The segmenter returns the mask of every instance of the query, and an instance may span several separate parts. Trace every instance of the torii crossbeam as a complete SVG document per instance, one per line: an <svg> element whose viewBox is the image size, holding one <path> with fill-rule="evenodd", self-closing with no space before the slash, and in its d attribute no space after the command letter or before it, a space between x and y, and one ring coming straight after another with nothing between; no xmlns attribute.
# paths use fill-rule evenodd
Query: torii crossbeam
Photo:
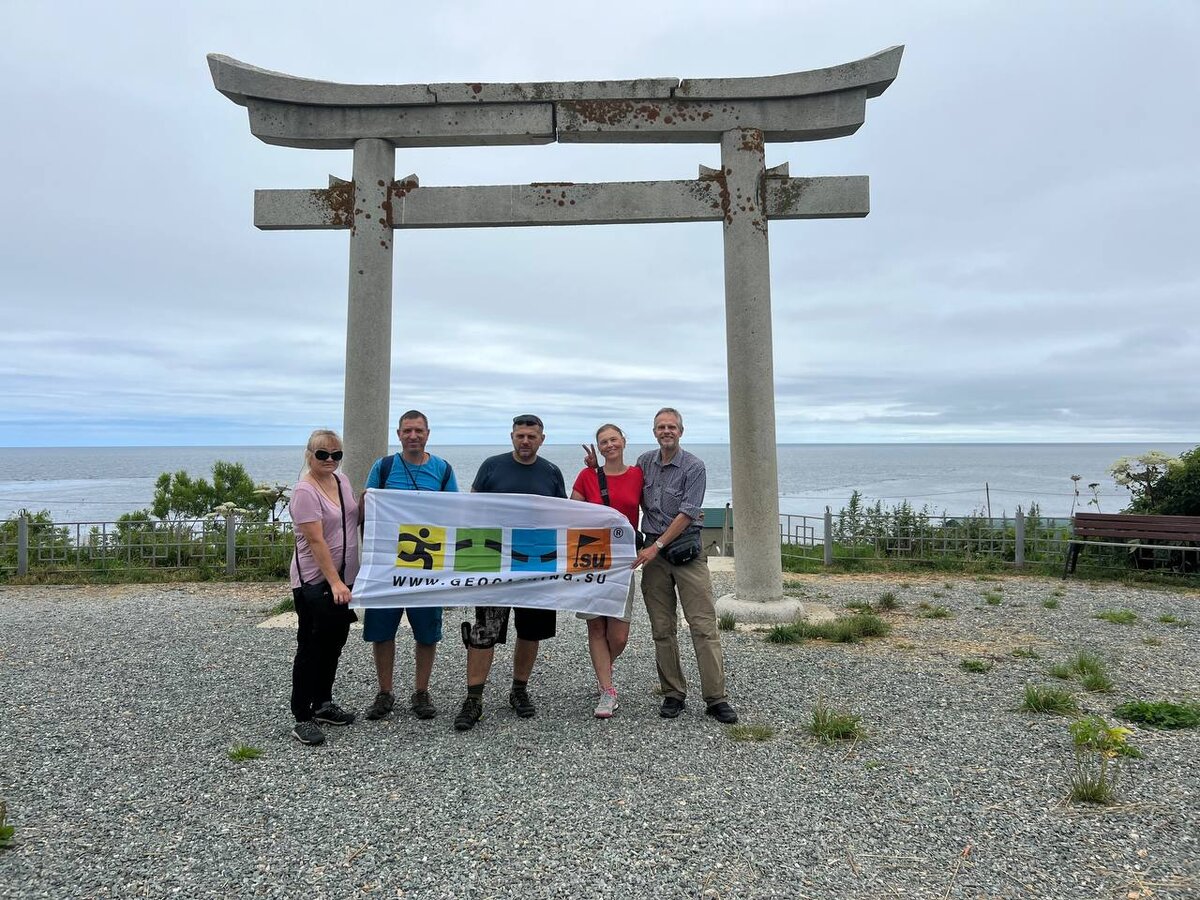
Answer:
<svg viewBox="0 0 1200 900"><path fill-rule="evenodd" d="M894 47L861 60L829 68L767 77L716 79L638 79L632 81L354 85L319 81L263 70L214 53L207 57L216 89L248 110L251 132L263 142L296 148L354 149L352 181L333 180L325 189L256 191L254 221L260 229L350 229L350 266L344 418L349 477L361 485L373 460L386 453L389 428L393 234L396 229L719 221L723 225L730 443L736 523L736 596L739 601L781 602L782 592L767 226L770 219L862 217L870 212L867 176L791 178L785 165L766 168L764 143L821 140L853 134L865 121L866 100L880 95L896 77L903 48ZM396 147L544 144L554 142L721 143L721 168L702 168L695 180L585 184L559 183L422 188L415 176L396 180L394 161Z"/></svg>

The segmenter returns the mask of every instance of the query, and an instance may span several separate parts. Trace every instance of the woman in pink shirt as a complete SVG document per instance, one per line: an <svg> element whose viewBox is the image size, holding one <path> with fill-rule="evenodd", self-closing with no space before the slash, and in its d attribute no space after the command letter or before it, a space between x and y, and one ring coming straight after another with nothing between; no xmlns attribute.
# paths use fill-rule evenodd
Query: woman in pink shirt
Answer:
<svg viewBox="0 0 1200 900"><path fill-rule="evenodd" d="M322 744L326 739L320 725L349 726L356 717L333 702L332 689L340 655L356 615L348 606L359 565L358 532L360 510L348 478L338 470L344 452L338 433L321 428L310 435L305 453L305 465L290 501L290 512L294 525L296 548L291 565L291 582L298 620L297 646L292 675L291 707L296 723L292 733L296 740L308 745Z"/></svg>
<svg viewBox="0 0 1200 900"><path fill-rule="evenodd" d="M604 424L596 432L597 447L604 464L598 467L586 466L577 477L571 493L571 499L609 505L625 515L631 526L636 530L644 475L639 467L626 465L623 458L627 440L620 428L612 424ZM609 718L618 707L617 693L613 684L613 663L625 648L629 633L635 580L631 577L624 615L620 618L577 613L588 622L589 651L600 689L600 696L594 713L597 718ZM589 460L594 459L596 448L585 447ZM609 497L603 497L605 488Z"/></svg>

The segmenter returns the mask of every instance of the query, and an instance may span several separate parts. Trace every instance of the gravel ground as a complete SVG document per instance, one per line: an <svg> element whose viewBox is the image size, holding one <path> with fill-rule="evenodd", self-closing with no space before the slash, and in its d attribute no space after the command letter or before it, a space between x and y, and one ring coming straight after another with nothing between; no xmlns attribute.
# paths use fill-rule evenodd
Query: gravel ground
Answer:
<svg viewBox="0 0 1200 900"><path fill-rule="evenodd" d="M326 746L308 749L291 740L287 700L293 633L256 627L286 591L281 585L214 584L0 587L0 790L18 834L14 849L0 852L0 897L669 897L1200 897L1199 733L1136 730L1132 740L1146 756L1129 764L1120 804L1102 809L1064 803L1070 747L1065 718L1019 712L1023 684L1047 681L1046 666L1085 646L1105 655L1118 687L1110 696L1074 691L1085 710L1108 714L1122 699L1200 697L1200 593L1020 578L999 580L812 575L788 588L834 609L892 591L901 601L890 637L859 645L774 646L744 625L724 636L730 691L744 723L772 725L777 734L765 743L737 743L692 700L680 720L658 717L653 656L644 610L637 613L629 649L617 667L622 708L611 722L594 720L583 623L560 615L560 636L544 645L531 688L540 710L535 720L517 720L504 702L511 657L500 650L482 722L470 733L454 733L450 722L463 691L464 649L448 639L433 673L439 718L421 723L407 714L330 731ZM805 730L816 698L860 713L870 736L854 745L821 746ZM375 693L369 655L356 629L344 654L336 692L347 708L365 708ZM1093 619L1095 612L1120 606L1136 611L1139 621L1125 627ZM949 606L956 616L935 621L914 615L919 601ZM226 752L236 742L259 747L263 758L234 763ZM996 663L985 675L964 672L959 660L981 654ZM411 684L409 637L402 633L399 691ZM1159 623L1164 614L1198 621L1192 629ZM717 594L732 590L731 575L717 575ZM1035 649L1041 659L1012 657L1017 647ZM981 599L987 590L1002 594L999 606ZM1041 605L1061 588L1058 610ZM685 635L685 667L696 684ZM448 637L461 616L450 611Z"/></svg>

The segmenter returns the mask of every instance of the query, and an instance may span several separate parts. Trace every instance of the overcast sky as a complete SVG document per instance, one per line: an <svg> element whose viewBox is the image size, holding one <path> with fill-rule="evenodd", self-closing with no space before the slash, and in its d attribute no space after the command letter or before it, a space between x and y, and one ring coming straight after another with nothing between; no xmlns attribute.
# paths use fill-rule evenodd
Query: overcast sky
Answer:
<svg viewBox="0 0 1200 900"><path fill-rule="evenodd" d="M826 67L906 44L898 80L869 106L858 134L825 142L768 145L767 165L789 162L792 175L869 174L872 212L868 218L770 224L778 435L785 442L1196 440L1200 409L1198 342L1200 160L1200 5L1193 0L1134 2L761 0L636 3L155 2L0 2L0 92L4 119L0 278L0 445L287 444L341 420L347 283L347 232L258 232L251 223L253 189L324 187L329 173L350 178L351 153L269 147L250 135L245 111L214 91L204 55L213 51L288 74L347 82L400 83L750 76ZM395 250L392 410L426 409L441 443L504 442L514 412L541 414L551 441L572 443L612 419L646 442L655 408L679 406L693 441L725 441L727 422L721 227L707 224L398 232ZM424 185L695 178L698 164L717 165L718 145L552 146L398 150L396 176L416 172Z"/></svg>

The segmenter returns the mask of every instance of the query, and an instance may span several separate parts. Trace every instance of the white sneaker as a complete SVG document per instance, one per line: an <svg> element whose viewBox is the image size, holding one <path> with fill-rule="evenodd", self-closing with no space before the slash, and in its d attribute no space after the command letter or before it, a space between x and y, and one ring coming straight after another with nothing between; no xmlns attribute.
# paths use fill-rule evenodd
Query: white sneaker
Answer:
<svg viewBox="0 0 1200 900"><path fill-rule="evenodd" d="M594 713L595 717L603 719L610 718L619 705L615 689L610 689L601 693L599 701L596 706Z"/></svg>

